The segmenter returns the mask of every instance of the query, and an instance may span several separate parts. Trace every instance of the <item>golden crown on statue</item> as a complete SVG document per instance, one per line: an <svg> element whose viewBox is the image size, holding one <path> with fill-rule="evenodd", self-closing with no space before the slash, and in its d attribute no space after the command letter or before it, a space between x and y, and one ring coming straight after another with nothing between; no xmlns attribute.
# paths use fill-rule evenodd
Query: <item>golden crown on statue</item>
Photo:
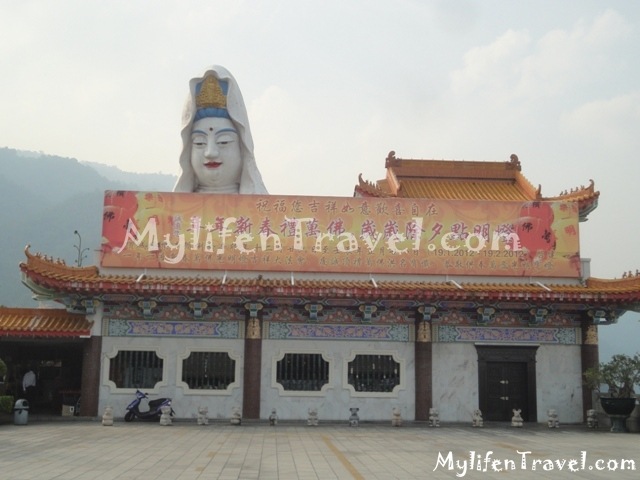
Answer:
<svg viewBox="0 0 640 480"><path fill-rule="evenodd" d="M200 91L196 97L196 108L219 108L226 109L226 98L218 81L214 76L207 76L202 83Z"/></svg>

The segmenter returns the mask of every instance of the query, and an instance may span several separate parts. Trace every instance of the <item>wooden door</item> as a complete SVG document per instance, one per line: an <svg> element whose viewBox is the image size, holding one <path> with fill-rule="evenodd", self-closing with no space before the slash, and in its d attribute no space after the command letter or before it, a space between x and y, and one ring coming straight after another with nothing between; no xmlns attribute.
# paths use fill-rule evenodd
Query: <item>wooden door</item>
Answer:
<svg viewBox="0 0 640 480"><path fill-rule="evenodd" d="M511 421L513 414L513 409L522 409L521 415L524 421L529 421L528 388L528 370L526 362L494 362L488 361L486 365L486 386L482 389L486 395L485 403L484 419L488 421Z"/></svg>

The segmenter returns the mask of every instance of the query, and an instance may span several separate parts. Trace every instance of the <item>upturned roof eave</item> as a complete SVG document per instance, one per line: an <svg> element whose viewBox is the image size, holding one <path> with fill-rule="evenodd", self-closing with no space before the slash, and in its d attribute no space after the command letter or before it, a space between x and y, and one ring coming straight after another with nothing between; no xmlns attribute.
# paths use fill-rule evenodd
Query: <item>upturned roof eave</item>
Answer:
<svg viewBox="0 0 640 480"><path fill-rule="evenodd" d="M81 296L98 296L104 294L129 294L141 297L168 295L184 295L191 298L241 296L256 298L261 297L302 297L310 299L333 298L351 298L363 301L386 299L403 299L429 303L436 300L492 302L503 301L525 301L535 303L585 303L619 305L635 305L640 303L640 282L595 280L582 287L559 285L548 285L549 291L534 285L493 284L461 283L459 288L447 282L392 282L378 281L375 286L371 283L363 281L296 281L294 286L283 280L266 278L234 280L224 283L219 279L159 278L148 277L139 282L132 276L104 277L99 275L90 278L62 279L49 278L45 273L32 272L25 263L21 264L26 285L39 295L54 299L72 295Z"/></svg>

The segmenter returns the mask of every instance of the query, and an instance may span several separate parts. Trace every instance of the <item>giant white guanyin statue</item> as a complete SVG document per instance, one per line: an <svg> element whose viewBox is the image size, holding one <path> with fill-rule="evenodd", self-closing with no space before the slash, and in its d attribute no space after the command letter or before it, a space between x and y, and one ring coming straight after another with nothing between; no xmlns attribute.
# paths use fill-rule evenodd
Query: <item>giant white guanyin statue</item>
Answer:
<svg viewBox="0 0 640 480"><path fill-rule="evenodd" d="M208 68L201 77L191 79L189 83L189 95L184 107L181 132L182 148L179 160L182 171L174 188L174 192L193 192L223 194L233 193L248 194L264 194L268 193L256 164L253 151L253 143L245 105L236 80L224 67L215 65Z"/></svg>

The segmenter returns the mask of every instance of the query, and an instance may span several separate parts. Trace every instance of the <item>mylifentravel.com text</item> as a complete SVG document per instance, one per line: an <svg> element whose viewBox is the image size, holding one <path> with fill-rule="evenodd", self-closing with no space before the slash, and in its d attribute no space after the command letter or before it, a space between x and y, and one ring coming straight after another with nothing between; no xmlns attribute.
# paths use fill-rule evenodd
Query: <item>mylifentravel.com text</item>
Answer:
<svg viewBox="0 0 640 480"><path fill-rule="evenodd" d="M578 457L561 459L532 457L532 451L522 451L516 450L514 454L515 459L497 458L491 450L483 454L470 450L468 456L454 459L453 451L449 451L445 456L439 451L434 471L440 469L455 472L456 477L464 477L469 472L482 472L507 473L511 471L551 472L558 471L565 471L573 473L578 473L592 471L627 472L636 470L636 461L631 459L589 459L586 451L580 451Z"/></svg>

